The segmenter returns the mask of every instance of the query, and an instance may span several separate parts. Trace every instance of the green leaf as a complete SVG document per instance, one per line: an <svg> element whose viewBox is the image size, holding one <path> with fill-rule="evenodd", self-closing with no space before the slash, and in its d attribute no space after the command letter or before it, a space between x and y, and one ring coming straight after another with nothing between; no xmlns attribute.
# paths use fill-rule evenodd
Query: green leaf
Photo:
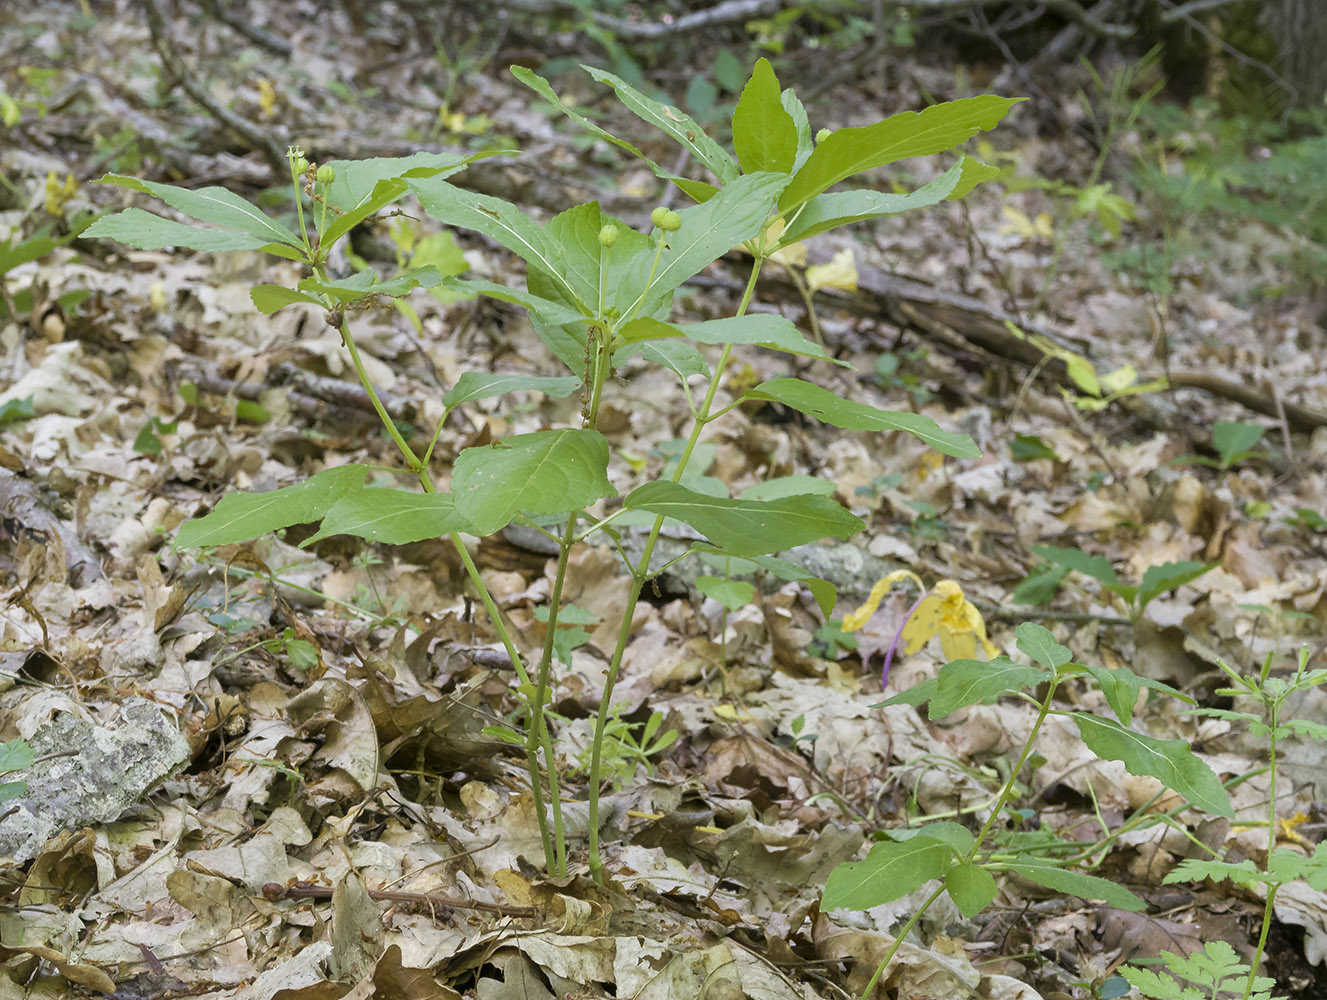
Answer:
<svg viewBox="0 0 1327 1000"><path fill-rule="evenodd" d="M1121 760L1131 774L1152 776L1199 808L1213 815L1230 818L1234 815L1228 795L1218 778L1206 764L1193 754L1188 742L1181 740L1161 740L1128 730L1115 721L1082 713L1074 713L1073 718L1085 743L1097 756L1107 760Z"/></svg>
<svg viewBox="0 0 1327 1000"><path fill-rule="evenodd" d="M820 142L779 199L780 212L785 215L846 178L870 169L907 158L940 152L965 142L979 131L992 129L1018 100L984 95L931 106L919 113L904 112L869 126L837 130Z"/></svg>
<svg viewBox="0 0 1327 1000"><path fill-rule="evenodd" d="M0 784L0 802L10 801L23 795L27 790L27 783L22 781L8 782Z"/></svg>
<svg viewBox="0 0 1327 1000"><path fill-rule="evenodd" d="M1263 437L1265 430L1261 425L1249 422L1220 421L1213 426L1212 435L1213 445L1217 450L1222 466L1228 466L1241 459L1248 456L1247 454Z"/></svg>
<svg viewBox="0 0 1327 1000"><path fill-rule="evenodd" d="M790 86L782 91L781 100L782 104L793 120L795 125L797 141L794 169L800 168L814 150L814 142L807 113L802 102Z"/></svg>
<svg viewBox="0 0 1327 1000"><path fill-rule="evenodd" d="M260 493L231 493L223 497L212 512L202 518L191 520L180 527L175 543L177 547L215 546L250 540L272 531L298 524L319 521L339 499L348 493L360 489L368 469L364 466L352 464L322 471L304 482L273 491Z"/></svg>
<svg viewBox="0 0 1327 1000"><path fill-rule="evenodd" d="M1137 701L1139 693L1144 687L1156 690L1191 705L1196 703L1192 697L1171 687L1163 682L1139 676L1125 666L1111 668L1090 664L1080 665L1096 680L1107 700L1109 706L1123 725L1128 726L1132 722L1133 708Z"/></svg>
<svg viewBox="0 0 1327 1000"><path fill-rule="evenodd" d="M1021 434L1016 434L1010 447L1012 458L1017 461L1030 461L1040 459L1048 459L1052 461L1061 461L1060 456L1038 436Z"/></svg>
<svg viewBox="0 0 1327 1000"><path fill-rule="evenodd" d="M246 233L222 229L199 227L166 219L138 208L129 208L119 213L100 219L83 232L86 238L109 238L139 249L154 250L169 246L183 247L201 252L216 253L233 251L271 249L271 241Z"/></svg>
<svg viewBox="0 0 1327 1000"><path fill-rule="evenodd" d="M1135 912L1145 909L1146 904L1136 895L1113 881L1038 861L1024 858L1004 863L1007 869L1057 892L1065 893L1085 899L1100 900L1118 909Z"/></svg>
<svg viewBox="0 0 1327 1000"><path fill-rule="evenodd" d="M1179 587L1205 574L1220 564L1216 562L1206 564L1194 561L1179 561L1156 566L1149 566L1144 574L1138 596L1138 606L1140 611L1154 598Z"/></svg>
<svg viewBox="0 0 1327 1000"><path fill-rule="evenodd" d="M865 190L857 190L822 194L810 200L780 237L779 244L785 246L841 226L923 208L963 197L979 183L999 175L1000 170L968 157L964 157L943 174L917 189L903 194Z"/></svg>
<svg viewBox="0 0 1327 1000"><path fill-rule="evenodd" d="M601 138L615 145L648 164L659 177L669 177L669 172L649 157L633 144L610 133L594 122L575 111L564 102L544 79L525 67L513 65L509 69L518 80L544 97L560 112L575 122L588 132Z"/></svg>
<svg viewBox="0 0 1327 1000"><path fill-rule="evenodd" d="M0 773L7 773L18 770L26 770L34 765L34 754L29 744L21 739L15 739L4 743L0 744Z"/></svg>
<svg viewBox="0 0 1327 1000"><path fill-rule="evenodd" d="M658 481L643 485L627 496L624 506L674 518L698 530L719 547L739 556L751 556L782 551L828 536L845 538L864 527L864 523L830 498L818 496L795 496L766 501L734 500L707 496L672 482Z"/></svg>
<svg viewBox="0 0 1327 1000"><path fill-rule="evenodd" d="M250 291L251 300L257 309L264 314L271 314L288 305L300 303L322 306L322 301L312 295L282 286L271 284L260 284L252 287Z"/></svg>
<svg viewBox="0 0 1327 1000"><path fill-rule="evenodd" d="M19 421L30 419L35 416L34 395L21 398L12 398L0 403L0 428Z"/></svg>
<svg viewBox="0 0 1327 1000"><path fill-rule="evenodd" d="M805 569L792 561L771 555L738 556L716 546L698 542L692 545L691 550L702 555L715 555L742 559L782 580L800 583L809 589L826 618L831 615L837 600L837 591L834 585L828 581L808 575ZM740 499L773 499L774 497L750 497L747 490ZM789 494L776 494L782 497ZM793 479L803 477L787 477Z"/></svg>
<svg viewBox="0 0 1327 1000"><path fill-rule="evenodd" d="M889 838L899 842L904 842L919 836L947 843L956 857L962 857L971 850L975 842L973 834L961 824L951 821L926 822L924 826L905 828L896 828L884 831Z"/></svg>
<svg viewBox="0 0 1327 1000"><path fill-rule="evenodd" d="M917 889L930 880L943 877L953 862L953 850L948 844L925 836L918 836L905 842L883 841L876 843L863 861L840 864L830 873L820 907L825 912L841 909L864 910L893 901Z"/></svg>
<svg viewBox="0 0 1327 1000"><path fill-rule="evenodd" d="M769 60L763 57L757 60L751 76L740 96L732 117L733 145L743 172L772 171L785 174L791 171L797 151L797 126L788 111L783 107L779 83Z"/></svg>
<svg viewBox="0 0 1327 1000"><path fill-rule="evenodd" d="M979 913L994 899L998 892L998 888L994 878L987 870L975 864L968 864L953 865L945 875L945 885L947 891L962 915L969 919Z"/></svg>
<svg viewBox="0 0 1327 1000"><path fill-rule="evenodd" d="M1080 550L1046 545L1032 547L1034 554L1053 563L1084 574L1094 579L1111 589L1117 589L1121 586L1118 576L1108 560L1100 556L1092 556Z"/></svg>
<svg viewBox="0 0 1327 1000"><path fill-rule="evenodd" d="M1050 602L1064 577L1070 571L1069 567L1046 562L1035 567L1016 587L1010 599L1012 603L1040 606Z"/></svg>
<svg viewBox="0 0 1327 1000"><path fill-rule="evenodd" d="M968 436L944 431L931 419L917 414L885 410L846 399L817 385L796 378L781 378L763 382L747 392L744 399L774 401L790 407L831 425L847 429L876 431L899 430L910 433L941 453L955 457L968 458L980 457L980 451Z"/></svg>
<svg viewBox="0 0 1327 1000"><path fill-rule="evenodd" d="M554 240L516 205L499 198L477 194L457 187L438 177L407 179L407 184L416 195L425 211L445 224L466 228L493 239L531 265L537 267L559 287L567 302L574 302L583 314L589 315L590 311L583 301L579 301L575 288L562 274L562 261Z"/></svg>
<svg viewBox="0 0 1327 1000"><path fill-rule="evenodd" d="M811 494L826 496L834 496L838 486L832 480L814 476L798 474L781 477L757 483L741 491L738 498L746 500L766 500L789 496Z"/></svg>
<svg viewBox="0 0 1327 1000"><path fill-rule="evenodd" d="M317 533L302 543L301 548L333 535L349 535L387 544L404 544L468 530L468 523L457 513L454 497L449 493L423 494L388 488L359 489L345 494L328 510Z"/></svg>
<svg viewBox="0 0 1327 1000"><path fill-rule="evenodd" d="M1162 1000L1206 1000L1217 997L1247 996L1249 1000L1272 1000L1270 991L1276 984L1271 978L1255 976L1249 984L1249 966L1240 960L1233 948L1226 941L1209 941L1205 948L1187 957L1164 951L1158 956L1168 971L1163 974L1123 965L1118 971L1123 978L1145 996ZM1184 983L1196 984L1197 988L1181 985ZM1252 991L1246 993L1245 987L1250 985ZM1287 1000L1284 996L1274 1000Z"/></svg>
<svg viewBox="0 0 1327 1000"><path fill-rule="evenodd" d="M449 409L474 400L491 398L515 391L530 390L540 392L552 398L564 398L579 390L582 380L574 376L532 376L466 372L461 374L454 385L442 398L443 404Z"/></svg>
<svg viewBox="0 0 1327 1000"><path fill-rule="evenodd" d="M697 590L703 595L711 598L730 611L735 611L751 602L755 594L755 587L748 582L711 576L698 576L695 585Z"/></svg>
<svg viewBox="0 0 1327 1000"><path fill-rule="evenodd" d="M826 353L821 346L805 338L791 321L779 315L761 313L688 324L673 324L647 317L634 320L622 327L621 334L627 344L682 336L697 342L710 345L739 344L757 346L846 365Z"/></svg>
<svg viewBox="0 0 1327 1000"><path fill-rule="evenodd" d="M1270 881L1264 873L1258 870L1253 861L1246 859L1236 864L1204 859L1188 859L1182 861L1162 879L1163 884L1201 881L1207 878L1217 882L1228 880L1238 885L1249 887L1266 884Z"/></svg>
<svg viewBox="0 0 1327 1000"><path fill-rule="evenodd" d="M584 64L583 67L596 82L605 83L614 89L621 103L640 118L663 131L688 150L725 185L735 180L738 174L737 166L732 159L689 115L649 98L613 74Z"/></svg>
<svg viewBox="0 0 1327 1000"><path fill-rule="evenodd" d="M656 266L654 249L635 254L627 279L637 287L650 286L652 295L675 289L735 246L758 234L764 226L775 198L788 180L786 175L768 172L744 175L732 181L704 204L680 210L681 227L667 237L668 248Z"/></svg>
<svg viewBox="0 0 1327 1000"><path fill-rule="evenodd" d="M324 196L331 207L339 212L321 236L322 246L329 246L359 223L402 196L408 189L405 178L447 177L457 172L473 161L507 152L492 150L461 157L451 154L420 152L404 157L328 161L335 171L335 179L324 190Z"/></svg>
<svg viewBox="0 0 1327 1000"><path fill-rule="evenodd" d="M640 255L653 255L656 245L650 237L631 228L627 223L604 212L596 202L577 206L560 214L549 222L543 231L556 247L560 269L558 275L547 274L541 267L533 266L528 277L528 287L534 294L563 301L574 309L581 304L597 304L600 300L600 284L605 289L602 298L606 312L623 314L634 305L645 288L645 282L634 265ZM651 289L645 313L665 307L671 299L666 293ZM613 225L619 231L615 244L608 249L600 243L600 233L605 225ZM567 298L564 288L570 285L575 298Z"/></svg>
<svg viewBox="0 0 1327 1000"><path fill-rule="evenodd" d="M898 693L880 702L874 704L870 707L887 707L899 705L917 706L927 702L934 698L938 691L938 678L930 678L904 691Z"/></svg>
<svg viewBox="0 0 1327 1000"><path fill-rule="evenodd" d="M694 375L710 376L710 370L703 353L694 344L682 339L642 343L638 348L642 357L668 368L684 381ZM629 357L634 351L629 348L620 352L623 358Z"/></svg>
<svg viewBox="0 0 1327 1000"><path fill-rule="evenodd" d="M436 268L429 266L405 272L384 281L378 281L376 273L371 267L367 267L344 279L321 281L311 277L303 279L298 286L299 290L327 295L342 304L349 304L371 295L379 295L392 297L404 295L415 287L433 287L441 281L441 275Z"/></svg>
<svg viewBox="0 0 1327 1000"><path fill-rule="evenodd" d="M451 484L458 512L470 525L469 531L480 536L491 534L508 524L517 513L553 514L570 512L615 492L606 476L609 454L607 440L594 430L559 429L514 436L487 446L463 449L456 460Z"/></svg>
<svg viewBox="0 0 1327 1000"><path fill-rule="evenodd" d="M127 187L138 192L153 195L180 212L194 219L247 235L263 244L277 243L301 250L304 244L298 235L238 195L221 187L211 186L193 190L116 174L107 174L96 182ZM105 220L100 220L84 232L86 236L113 235L105 232L94 232Z"/></svg>
<svg viewBox="0 0 1327 1000"><path fill-rule="evenodd" d="M990 704L998 698L1051 679L1052 673L1036 667L1021 665L1002 657L987 661L965 659L952 661L941 668L937 675L937 691L930 704L931 718L941 718L961 708L980 703Z"/></svg>
<svg viewBox="0 0 1327 1000"><path fill-rule="evenodd" d="M1052 670L1056 669L1071 661L1073 655L1068 648L1058 643L1048 629L1036 623L1024 622L1015 629L1017 647L1035 661Z"/></svg>

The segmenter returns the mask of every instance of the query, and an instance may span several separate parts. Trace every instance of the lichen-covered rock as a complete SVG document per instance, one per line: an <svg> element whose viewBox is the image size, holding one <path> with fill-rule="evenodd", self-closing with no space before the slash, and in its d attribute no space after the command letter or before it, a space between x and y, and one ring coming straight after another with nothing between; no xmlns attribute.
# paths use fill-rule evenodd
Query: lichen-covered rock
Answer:
<svg viewBox="0 0 1327 1000"><path fill-rule="evenodd" d="M47 840L61 831L116 820L152 786L178 771L189 759L188 745L165 713L148 700L132 699L122 707L119 722L105 728L68 713L58 714L28 740L38 761L31 769L5 776L11 780L27 781L26 793L6 805L7 814L0 821L0 854L22 862L35 857Z"/></svg>

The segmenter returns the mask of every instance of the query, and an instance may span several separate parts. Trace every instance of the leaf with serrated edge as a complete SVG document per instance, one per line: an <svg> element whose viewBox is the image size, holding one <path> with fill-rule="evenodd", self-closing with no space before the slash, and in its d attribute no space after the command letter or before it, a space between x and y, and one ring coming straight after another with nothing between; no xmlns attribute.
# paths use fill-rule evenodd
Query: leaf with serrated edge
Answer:
<svg viewBox="0 0 1327 1000"><path fill-rule="evenodd" d="M1049 679L1052 674L1037 667L1020 665L1003 657L988 661L968 660L955 660L942 667L937 675L938 686L936 695L931 699L930 710L932 718L941 718L961 708L980 703L989 703L1000 697L1035 685Z"/></svg>
<svg viewBox="0 0 1327 1000"><path fill-rule="evenodd" d="M1073 718L1085 743L1101 759L1122 761L1131 774L1152 776L1199 808L1214 815L1233 819L1234 814L1228 795L1218 778L1206 764L1193 754L1188 742L1181 740L1161 740L1128 730L1112 720L1075 712Z"/></svg>

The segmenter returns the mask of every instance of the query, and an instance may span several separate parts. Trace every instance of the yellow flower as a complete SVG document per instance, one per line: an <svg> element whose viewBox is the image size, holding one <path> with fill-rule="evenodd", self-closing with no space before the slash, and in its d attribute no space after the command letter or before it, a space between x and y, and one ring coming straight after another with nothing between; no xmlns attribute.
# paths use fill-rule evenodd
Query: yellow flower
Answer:
<svg viewBox="0 0 1327 1000"><path fill-rule="evenodd" d="M261 117L265 119L271 117L275 111L277 94L273 85L269 79L259 77L256 82L258 93L258 100Z"/></svg>
<svg viewBox="0 0 1327 1000"><path fill-rule="evenodd" d="M965 597L959 585L951 580L942 580L927 594L915 574L905 570L899 570L885 576L876 583L867 601L855 611L844 617L842 628L850 632L862 628L877 609L884 596L894 584L905 579L912 579L924 593L909 615L900 633L909 654L917 652L933 637L939 635L944 654L949 660L974 658L979 641L988 658L998 655L998 649L989 641L981 614Z"/></svg>
<svg viewBox="0 0 1327 1000"><path fill-rule="evenodd" d="M45 184L45 210L52 216L61 216L65 206L77 191L77 182L72 174L68 174L62 184L59 179L56 172L52 170L48 174Z"/></svg>

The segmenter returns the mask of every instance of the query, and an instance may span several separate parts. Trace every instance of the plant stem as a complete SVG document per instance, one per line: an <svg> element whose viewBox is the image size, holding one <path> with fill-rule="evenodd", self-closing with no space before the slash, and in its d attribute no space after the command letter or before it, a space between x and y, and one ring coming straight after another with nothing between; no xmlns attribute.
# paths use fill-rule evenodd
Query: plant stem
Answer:
<svg viewBox="0 0 1327 1000"><path fill-rule="evenodd" d="M648 577L652 555L665 519L662 515L656 518L632 577L623 617L605 681L594 729L588 791L589 827L589 869L594 880L602 884L603 877L599 843L599 793L601 781L602 748L603 736L610 712L613 693L630 633L635 607L644 583ZM673 482L679 481L706 425L723 375L732 353L732 344L725 344L723 348L705 397L673 475ZM750 303L764 259L757 256L735 316L743 316Z"/></svg>
<svg viewBox="0 0 1327 1000"><path fill-rule="evenodd" d="M356 372L380 420L410 468L415 472L425 493L435 493L436 489L427 470L401 435L382 403L360 357L347 321L342 317L341 333ZM511 661L521 686L530 686L530 677L508 629L459 532L453 532L448 536L459 556ZM547 871L559 871L557 854L544 809L538 756L533 746L527 746L527 759L533 803L539 825ZM552 742L541 715L539 726L532 726L532 733L542 747L550 778L550 789L554 795L555 820L560 828L560 802L556 796L556 781Z"/></svg>
<svg viewBox="0 0 1327 1000"><path fill-rule="evenodd" d="M868 1000L877 982L885 971L910 931L918 923L922 916L946 889L941 883L915 912L895 938L893 943L863 991L861 1000Z"/></svg>

